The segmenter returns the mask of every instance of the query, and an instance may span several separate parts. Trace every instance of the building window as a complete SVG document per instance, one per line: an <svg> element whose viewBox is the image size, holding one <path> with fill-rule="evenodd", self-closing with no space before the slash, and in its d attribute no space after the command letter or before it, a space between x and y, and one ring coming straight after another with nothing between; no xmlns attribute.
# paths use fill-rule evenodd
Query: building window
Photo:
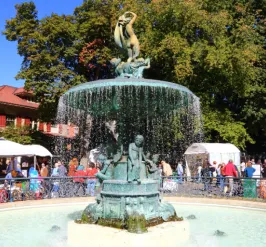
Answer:
<svg viewBox="0 0 266 247"><path fill-rule="evenodd" d="M47 123L46 125L47 129L46 130L47 132L51 132L51 123Z"/></svg>
<svg viewBox="0 0 266 247"><path fill-rule="evenodd" d="M14 126L15 124L15 117L11 116L6 116L6 126Z"/></svg>
<svg viewBox="0 0 266 247"><path fill-rule="evenodd" d="M24 125L30 127L31 121L31 119L27 118L25 118L25 122Z"/></svg>
<svg viewBox="0 0 266 247"><path fill-rule="evenodd" d="M6 116L4 115L0 115L0 127L6 127Z"/></svg>
<svg viewBox="0 0 266 247"><path fill-rule="evenodd" d="M17 117L16 120L16 127L21 127L22 125L22 118L21 117Z"/></svg>
<svg viewBox="0 0 266 247"><path fill-rule="evenodd" d="M39 125L39 131L43 131L44 129L44 123L40 122Z"/></svg>

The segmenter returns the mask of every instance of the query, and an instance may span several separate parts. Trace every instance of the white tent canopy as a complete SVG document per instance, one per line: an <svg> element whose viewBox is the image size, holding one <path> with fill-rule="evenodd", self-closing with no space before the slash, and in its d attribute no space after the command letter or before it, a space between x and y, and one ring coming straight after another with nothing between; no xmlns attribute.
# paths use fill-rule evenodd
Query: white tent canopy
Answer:
<svg viewBox="0 0 266 247"><path fill-rule="evenodd" d="M198 163L202 163L204 160L208 160L212 165L215 160L217 163L217 165L223 163L227 164L230 159L232 159L235 165L239 166L240 164L240 151L235 145L228 143L193 143L192 145L188 147L185 153L186 165L187 163L188 169L189 167L188 172L194 177L197 173L197 167Z"/></svg>
<svg viewBox="0 0 266 247"><path fill-rule="evenodd" d="M217 164L222 163L228 163L229 159L232 159L237 166L240 165L240 151L235 145L228 143L194 143L190 146L189 146L185 153L185 156L196 155L200 155L204 154L208 156L208 160L212 163L214 161L218 162L217 163Z"/></svg>
<svg viewBox="0 0 266 247"><path fill-rule="evenodd" d="M50 153L51 152L44 147L40 145L24 145L25 150L30 153L31 151L32 155L27 155L30 156L37 156L44 157L48 156L50 157L54 156Z"/></svg>
<svg viewBox="0 0 266 247"><path fill-rule="evenodd" d="M3 138L0 138L0 157L7 157L26 156L39 156L44 157L48 156L52 157L53 156L47 149L40 145L24 145L14 142L7 140Z"/></svg>
<svg viewBox="0 0 266 247"><path fill-rule="evenodd" d="M10 157L23 156L34 155L30 149L26 150L25 147L25 146L15 142L9 141L3 138L0 138L0 157Z"/></svg>

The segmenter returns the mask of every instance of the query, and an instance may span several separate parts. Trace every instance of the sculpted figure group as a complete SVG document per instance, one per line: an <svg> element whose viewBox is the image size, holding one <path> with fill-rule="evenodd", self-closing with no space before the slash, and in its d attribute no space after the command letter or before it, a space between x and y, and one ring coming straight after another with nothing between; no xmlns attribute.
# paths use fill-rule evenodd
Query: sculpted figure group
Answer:
<svg viewBox="0 0 266 247"><path fill-rule="evenodd" d="M151 155L149 154L145 156L143 150L144 137L141 135L137 135L135 138L135 142L130 144L129 146L128 155L129 153L128 160L128 180L129 182L136 181L140 183L142 179L143 179L147 178L156 180L159 179L159 169L158 169L156 164L158 161L158 155L153 155L151 160L147 158Z"/></svg>
<svg viewBox="0 0 266 247"><path fill-rule="evenodd" d="M133 143L129 144L127 162L127 181L130 182L136 181L140 184L142 179L148 179L159 180L159 170L156 165L158 161L159 156L157 154L153 155L151 161L149 158L151 154L144 155L143 149L144 139L143 135L137 135ZM112 159L107 159L106 155L100 154L98 160L103 166L102 170L96 174L96 177L100 179L101 181L106 180L112 180L113 178L112 176L115 166L119 161L122 157L123 148L117 152L119 154L115 154Z"/></svg>
<svg viewBox="0 0 266 247"><path fill-rule="evenodd" d="M117 77L138 78L143 78L143 71L150 68L150 59L137 58L140 53L140 47L138 39L133 30L133 25L136 20L137 16L134 12L126 12L121 16L120 16L116 25L114 36L115 42L121 49L127 50L128 58L126 62L122 62L120 58L113 58L110 63L116 68L115 71Z"/></svg>

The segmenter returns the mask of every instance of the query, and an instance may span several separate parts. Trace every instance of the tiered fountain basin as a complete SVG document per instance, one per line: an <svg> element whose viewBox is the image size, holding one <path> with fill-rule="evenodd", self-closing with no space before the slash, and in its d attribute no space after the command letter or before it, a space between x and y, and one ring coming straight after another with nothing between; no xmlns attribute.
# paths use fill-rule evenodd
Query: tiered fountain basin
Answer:
<svg viewBox="0 0 266 247"><path fill-rule="evenodd" d="M194 95L189 89L183 86L178 84L165 81L148 79L140 78L141 79L133 78L117 78L113 79L110 79L93 81L81 84L73 87L64 94L69 94L75 92L86 90L95 89L95 88L110 87L117 86L121 87L125 86L146 87L169 88L177 90L181 92L182 92Z"/></svg>
<svg viewBox="0 0 266 247"><path fill-rule="evenodd" d="M100 194L101 200L103 207L102 219L99 219L98 224L78 224L73 221L68 223L68 242L69 246L80 246L89 245L105 247L111 246L130 247L134 247L139 245L144 246L165 246L166 239L170 239L178 233L179 237L174 240L174 246L184 243L189 240L189 223L180 218L175 222L175 208L170 204L161 202L158 187L158 181L145 180L140 183L134 182L130 183L123 180L105 180L103 184L102 190ZM145 231L136 232L134 225L132 233L129 225L125 231L125 226L127 215L135 212L145 217ZM83 214L89 214L93 204L91 204L84 210ZM99 233L103 234L104 238L99 238ZM161 218L166 216L166 222ZM169 208L170 206L170 211L166 212Z"/></svg>
<svg viewBox="0 0 266 247"><path fill-rule="evenodd" d="M116 247L127 246L127 238L136 238L135 246L142 246L142 239L150 234L132 234L124 230L116 229L110 229L109 227L95 226L102 230L94 231L90 234L89 227L94 227L94 225L80 225L86 230L74 233L69 226L74 219L81 216L81 212L88 203L94 201L94 198L69 198L29 201L6 203L0 204L0 220L5 223L0 235L1 247L33 247L38 246L61 247L72 247L87 246L91 238L97 238L104 241L105 236L112 230L117 234L112 233L114 238L103 246L99 240L94 247L100 247L111 246L114 242ZM180 231L176 231L169 237L165 238L161 232L158 232L158 242L151 246L157 247L213 246L238 246L247 247L251 246L262 247L266 246L265 231L266 233L266 205L262 202L239 200L204 198L194 198L166 197L165 199L170 200L180 216L184 217L184 221L171 223L181 226L185 222L189 222L188 233L188 239L185 240L186 233L181 227ZM87 240L86 245L75 244L67 244L74 235L77 237L86 235ZM225 236L214 236L216 229L225 232ZM148 229L149 233L156 228L163 230L164 225L159 225ZM193 213L197 218L193 220L185 219ZM54 232L49 230L55 225L60 229ZM241 233L241 237L235 233L236 230ZM120 239L118 234L123 232ZM184 241L179 244L183 237Z"/></svg>
<svg viewBox="0 0 266 247"><path fill-rule="evenodd" d="M180 141L180 153L186 150L181 149L194 142L199 142L199 136L201 136L201 123L199 98L192 93L189 89L181 85L169 82L156 80L127 78L114 78L116 79L101 80L93 81L81 84L74 87L67 91L60 99L58 110L58 122L63 123L68 123L70 122L79 127L80 139L76 146L86 146L88 151L107 141L107 137L109 132L105 125L107 121L114 120L118 123L116 130L119 134L120 140L124 145L125 149L134 139L136 133L140 133L144 136L145 142L150 146L146 149L153 153L169 153L168 147L165 143L173 142L174 146ZM60 142L59 146L65 145Z"/></svg>

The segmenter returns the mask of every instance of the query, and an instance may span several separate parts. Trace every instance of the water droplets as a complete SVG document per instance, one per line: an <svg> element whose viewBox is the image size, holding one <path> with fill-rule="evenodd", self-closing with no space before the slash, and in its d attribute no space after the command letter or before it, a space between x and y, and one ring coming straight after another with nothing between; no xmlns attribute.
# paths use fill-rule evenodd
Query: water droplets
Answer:
<svg viewBox="0 0 266 247"><path fill-rule="evenodd" d="M59 102L57 120L59 122L73 123L79 127L79 136L75 139L77 149L75 151L80 154L82 150L88 151L102 144L106 145L113 141L107 128L105 123L112 120L116 120L120 141L126 148L136 134L142 134L145 139L145 149L153 153L170 154L176 148L175 152L180 157L188 146L192 143L201 141L202 135L202 125L199 99L185 88L172 83L153 81L143 79L136 84L129 85L128 81L124 82L109 80L94 85L88 83L81 85L80 90L76 89L69 92L61 97ZM61 138L59 145L64 147L66 140ZM64 155L62 149L60 149L61 155Z"/></svg>

